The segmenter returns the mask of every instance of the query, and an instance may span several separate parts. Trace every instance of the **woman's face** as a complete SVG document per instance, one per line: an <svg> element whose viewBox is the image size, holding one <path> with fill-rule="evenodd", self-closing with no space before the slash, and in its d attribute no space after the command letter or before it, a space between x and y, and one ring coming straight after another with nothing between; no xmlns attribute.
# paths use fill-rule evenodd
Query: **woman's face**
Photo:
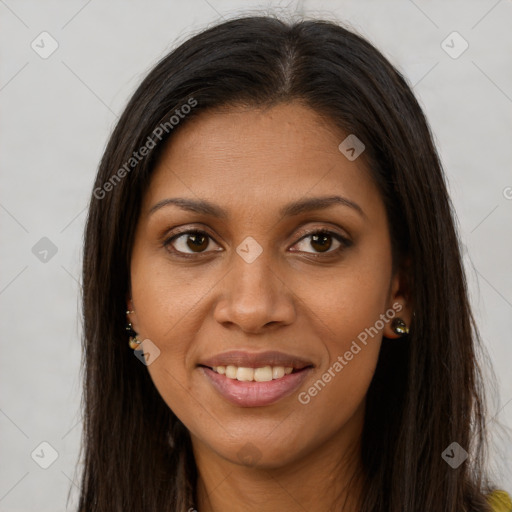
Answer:
<svg viewBox="0 0 512 512"><path fill-rule="evenodd" d="M351 161L337 147L347 137L300 103L287 103L265 110L235 108L204 113L180 127L163 153L144 198L132 253L130 320L150 354L147 368L162 398L190 431L196 454L207 453L238 464L277 467L292 463L326 446L349 446L359 439L364 418L364 400L376 366L382 335L396 337L389 326L394 315L410 321L398 275L392 275L391 245L384 204L360 157Z"/></svg>

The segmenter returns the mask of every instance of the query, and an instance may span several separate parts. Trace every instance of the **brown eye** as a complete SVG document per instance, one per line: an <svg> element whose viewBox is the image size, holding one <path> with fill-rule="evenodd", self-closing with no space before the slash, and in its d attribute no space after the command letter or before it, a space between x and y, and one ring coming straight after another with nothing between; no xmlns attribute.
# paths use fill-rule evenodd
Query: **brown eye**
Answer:
<svg viewBox="0 0 512 512"><path fill-rule="evenodd" d="M316 234L311 236L311 246L319 252L324 252L328 251L332 244L332 236L328 234L322 234Z"/></svg>
<svg viewBox="0 0 512 512"><path fill-rule="evenodd" d="M187 231L174 236L167 240L164 245L167 247L171 246L173 251L179 253L190 254L206 252L210 244L213 240L208 234L202 231Z"/></svg>
<svg viewBox="0 0 512 512"><path fill-rule="evenodd" d="M315 254L322 253L328 253L335 252L351 245L350 241L338 234L330 231L317 231L310 233L301 239L296 245L301 252L307 252ZM314 250L307 250L312 248Z"/></svg>

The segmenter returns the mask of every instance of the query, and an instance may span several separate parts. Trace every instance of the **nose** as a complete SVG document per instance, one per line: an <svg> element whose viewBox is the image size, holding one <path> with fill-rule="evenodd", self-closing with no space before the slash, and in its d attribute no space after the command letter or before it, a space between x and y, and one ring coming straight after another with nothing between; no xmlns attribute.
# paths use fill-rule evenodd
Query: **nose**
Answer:
<svg viewBox="0 0 512 512"><path fill-rule="evenodd" d="M221 295L214 308L214 319L226 327L236 326L245 332L255 334L264 331L270 327L277 327L291 324L295 320L296 312L293 293L279 273L277 267L263 254L250 264L235 254L231 269L219 285Z"/></svg>

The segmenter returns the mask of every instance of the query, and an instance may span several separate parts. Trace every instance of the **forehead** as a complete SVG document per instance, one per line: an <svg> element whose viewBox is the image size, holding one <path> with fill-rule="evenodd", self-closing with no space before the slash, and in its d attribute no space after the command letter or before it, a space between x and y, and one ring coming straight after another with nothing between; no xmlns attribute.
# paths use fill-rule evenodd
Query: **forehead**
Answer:
<svg viewBox="0 0 512 512"><path fill-rule="evenodd" d="M184 124L169 140L153 173L143 206L146 211L156 202L174 195L214 199L218 203L228 203L235 207L269 208L269 201L282 203L304 197L339 193L356 201L379 201L379 193L361 157L351 162L337 147L348 136L331 122L297 101L262 109L243 107L234 107L204 112Z"/></svg>

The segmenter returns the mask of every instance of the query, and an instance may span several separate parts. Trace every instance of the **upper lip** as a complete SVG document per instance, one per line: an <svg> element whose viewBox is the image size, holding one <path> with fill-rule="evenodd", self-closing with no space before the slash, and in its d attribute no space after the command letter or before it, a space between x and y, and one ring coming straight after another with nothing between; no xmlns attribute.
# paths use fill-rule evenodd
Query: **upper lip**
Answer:
<svg viewBox="0 0 512 512"><path fill-rule="evenodd" d="M225 366L231 365L239 367L256 368L267 366L277 366L290 367L299 370L309 366L314 366L311 362L301 357L277 351L270 351L255 353L239 350L233 350L218 354L210 358L201 361L199 365L210 367Z"/></svg>

